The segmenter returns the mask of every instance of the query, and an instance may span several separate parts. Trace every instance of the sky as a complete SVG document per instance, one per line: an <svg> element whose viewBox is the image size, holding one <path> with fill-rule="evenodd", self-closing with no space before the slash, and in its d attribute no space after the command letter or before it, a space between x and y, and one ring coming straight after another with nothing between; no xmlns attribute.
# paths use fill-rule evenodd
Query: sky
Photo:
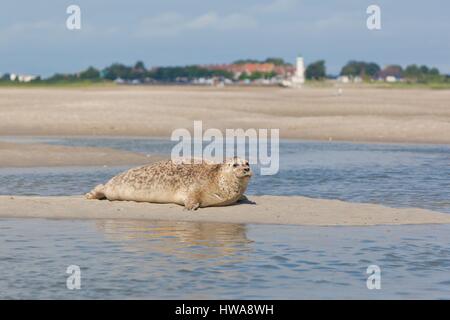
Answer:
<svg viewBox="0 0 450 320"><path fill-rule="evenodd" d="M321 0L216 0L212 1L188 0L166 0L162 1L140 0L41 0L37 1L19 0L3 0L0 4L0 74L7 72L37 74L45 77L58 72L66 73L79 71L91 66L102 68L114 62L132 64L141 59L147 67L196 64L228 63L241 58L264 59L268 57L280 57L293 64L298 53L304 57L306 64L322 59L326 61L327 73L336 75L348 60L360 60L376 62L382 66L393 64L405 65L415 63L438 67L443 73L450 73L450 0L407 0L341 0L337 1ZM377 4L381 10L381 30L369 30L366 25L367 16L366 9L371 4ZM81 8L81 30L70 30L66 28L67 7L74 4Z"/></svg>

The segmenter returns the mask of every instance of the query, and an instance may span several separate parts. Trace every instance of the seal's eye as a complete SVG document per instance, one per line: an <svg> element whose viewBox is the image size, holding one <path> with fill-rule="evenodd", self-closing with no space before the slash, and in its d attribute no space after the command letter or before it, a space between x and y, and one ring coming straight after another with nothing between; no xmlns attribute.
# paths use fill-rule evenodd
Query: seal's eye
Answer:
<svg viewBox="0 0 450 320"><path fill-rule="evenodd" d="M239 164L235 163L234 162L233 167L237 167L238 165Z"/></svg>

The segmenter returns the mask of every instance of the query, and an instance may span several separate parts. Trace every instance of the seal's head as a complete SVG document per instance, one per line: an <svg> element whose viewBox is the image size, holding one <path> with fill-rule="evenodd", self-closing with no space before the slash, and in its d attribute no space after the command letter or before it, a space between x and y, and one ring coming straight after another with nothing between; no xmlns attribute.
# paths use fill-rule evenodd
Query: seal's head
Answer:
<svg viewBox="0 0 450 320"><path fill-rule="evenodd" d="M232 173L235 177L240 178L249 178L252 176L252 172L250 168L249 163L247 160L236 157L228 159L225 164L226 170L227 172Z"/></svg>

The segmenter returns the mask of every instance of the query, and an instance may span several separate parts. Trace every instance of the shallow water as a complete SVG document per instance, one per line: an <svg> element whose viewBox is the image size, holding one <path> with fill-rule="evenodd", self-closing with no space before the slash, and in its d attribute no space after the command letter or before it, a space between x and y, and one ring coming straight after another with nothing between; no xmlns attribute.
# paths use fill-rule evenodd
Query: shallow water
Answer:
<svg viewBox="0 0 450 320"><path fill-rule="evenodd" d="M321 198L339 199L348 201L377 203L397 207L420 207L450 213L450 146L435 145L358 144L335 142L302 142L282 141L280 147L280 170L277 175L269 176L254 175L248 189L248 194L297 195ZM98 183L102 183L127 167L72 167L68 168L30 168L22 169L0 168L0 194L45 195L68 195L85 193ZM96 146L109 147L137 152L165 154L169 156L174 142L152 139L99 138L93 139L71 138L34 138L29 140L57 144L84 146ZM12 138L9 140L30 142L22 139ZM254 167L255 172L259 172L258 167Z"/></svg>
<svg viewBox="0 0 450 320"><path fill-rule="evenodd" d="M123 221L113 220L85 221L26 219L0 219L0 298L54 298L71 299L84 298L129 299L138 298L227 299L268 299L272 298L301 299L318 298L335 299L339 298L360 299L403 298L450 299L450 225L435 226L319 227L220 224L177 222ZM66 286L66 267L77 264L81 270L81 290L68 290ZM368 266L374 264L381 268L381 290L368 290L366 284Z"/></svg>
<svg viewBox="0 0 450 320"><path fill-rule="evenodd" d="M202 223L100 220L94 221L30 219L0 219L0 298L91 298L95 299L140 298L234 299L297 298L371 298L401 298L450 299L450 225L351 227L312 227ZM286 194L379 203L394 206L416 206L450 213L449 186L450 146L436 146L298 142L283 141L280 148L280 173L275 176L254 176L247 194ZM58 168L0 168L0 194L67 195L84 193L97 183L103 182L127 167L62 167ZM70 145L104 146L140 152L169 154L171 143L159 140L129 139L56 139L41 138L42 142ZM66 285L66 267L77 264L81 269L81 290L67 290ZM368 290L366 268L374 264L381 268L381 290Z"/></svg>

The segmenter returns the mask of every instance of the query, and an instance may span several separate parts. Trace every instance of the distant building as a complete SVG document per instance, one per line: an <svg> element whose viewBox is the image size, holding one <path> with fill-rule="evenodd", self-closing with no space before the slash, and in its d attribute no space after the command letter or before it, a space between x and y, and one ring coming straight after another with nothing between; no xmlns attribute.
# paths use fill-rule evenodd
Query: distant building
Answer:
<svg viewBox="0 0 450 320"><path fill-rule="evenodd" d="M10 73L10 81L16 81L16 80L20 82L30 82L37 79L38 77L39 76L31 75L26 75L16 74L12 73L11 75Z"/></svg>
<svg viewBox="0 0 450 320"><path fill-rule="evenodd" d="M229 70L235 74L241 74L245 73L249 75L256 72L266 73L273 72L275 67L276 66L272 63L247 63L243 64L234 64L230 65Z"/></svg>
<svg viewBox="0 0 450 320"><path fill-rule="evenodd" d="M375 78L381 81L392 82L396 82L401 80L403 76L403 71L401 66L393 65L389 65L391 66L386 66L384 69L379 71L375 76Z"/></svg>
<svg viewBox="0 0 450 320"><path fill-rule="evenodd" d="M344 75L343 76L339 76L337 79L338 82L344 83L348 83L350 82L350 78L348 76Z"/></svg>
<svg viewBox="0 0 450 320"><path fill-rule="evenodd" d="M397 78L394 76L386 76L385 81L390 83L397 82Z"/></svg>
<svg viewBox="0 0 450 320"><path fill-rule="evenodd" d="M21 82L30 82L37 79L38 77L39 76L31 75L19 75L18 79L20 83Z"/></svg>
<svg viewBox="0 0 450 320"><path fill-rule="evenodd" d="M294 75L296 71L296 67L292 65L276 65L274 69L274 71L278 76L285 77L285 78L290 77Z"/></svg>
<svg viewBox="0 0 450 320"><path fill-rule="evenodd" d="M304 84L305 80L305 69L304 60L302 56L298 56L296 60L296 70L294 75L291 80L292 81L294 85L300 85Z"/></svg>
<svg viewBox="0 0 450 320"><path fill-rule="evenodd" d="M229 72L233 74L233 78L238 79L242 74L250 75L256 72L265 74L269 73L273 73L278 76L284 77L291 76L295 72L295 68L290 65L276 65L272 63L245 63L239 64L226 64L204 65L200 67L210 70L219 70Z"/></svg>
<svg viewBox="0 0 450 320"><path fill-rule="evenodd" d="M125 80L119 77L117 78L113 81L117 84L125 84L126 82Z"/></svg>
<svg viewBox="0 0 450 320"><path fill-rule="evenodd" d="M300 87L304 84L305 80L305 69L304 60L302 56L298 56L296 60L296 67L294 75L287 79L282 81L280 85L287 87Z"/></svg>

